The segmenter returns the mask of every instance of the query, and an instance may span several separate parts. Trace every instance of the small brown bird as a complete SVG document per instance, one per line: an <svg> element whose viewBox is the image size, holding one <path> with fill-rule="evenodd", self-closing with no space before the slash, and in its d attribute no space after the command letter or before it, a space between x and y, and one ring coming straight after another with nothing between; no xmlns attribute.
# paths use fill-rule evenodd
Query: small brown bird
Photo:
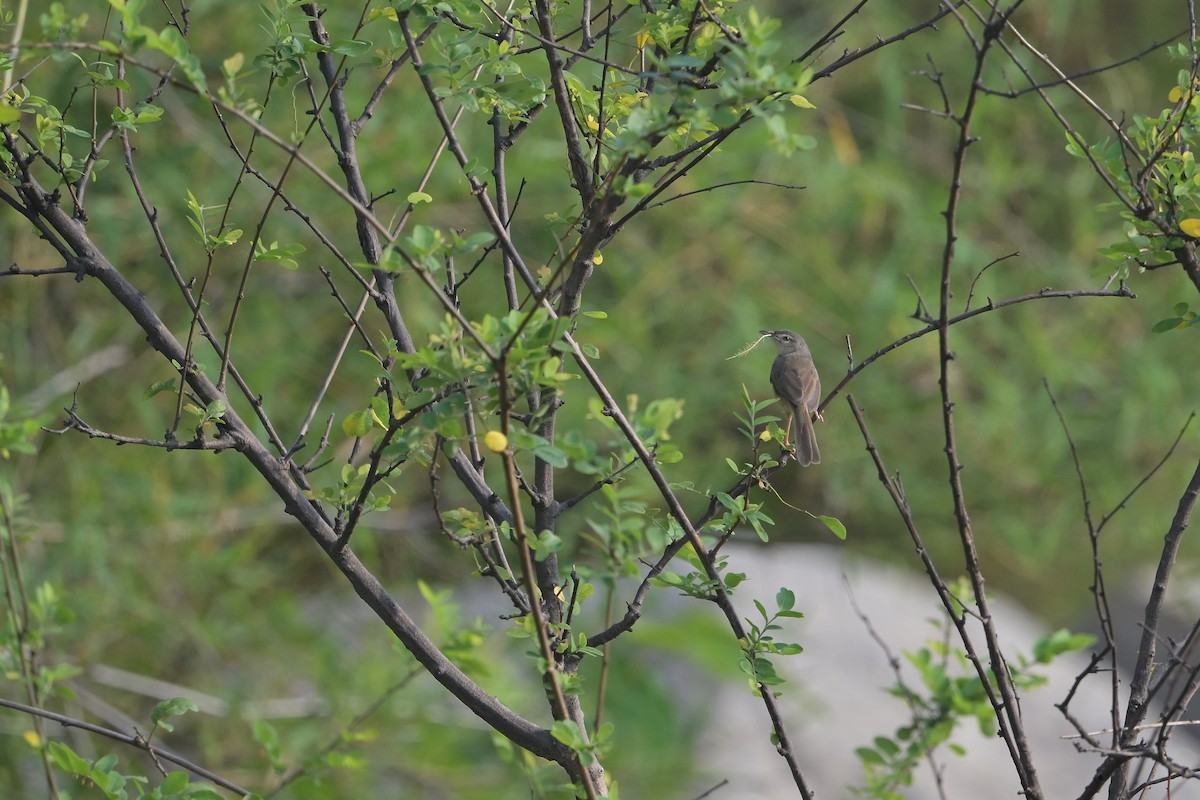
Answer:
<svg viewBox="0 0 1200 800"><path fill-rule="evenodd" d="M787 330L762 330L762 334L771 337L777 347L778 353L772 365L770 379L776 394L788 408L784 445L788 445L793 422L795 422L796 458L801 467L820 463L820 455L814 432L812 418L817 412L821 394L820 380L807 344L798 334Z"/></svg>

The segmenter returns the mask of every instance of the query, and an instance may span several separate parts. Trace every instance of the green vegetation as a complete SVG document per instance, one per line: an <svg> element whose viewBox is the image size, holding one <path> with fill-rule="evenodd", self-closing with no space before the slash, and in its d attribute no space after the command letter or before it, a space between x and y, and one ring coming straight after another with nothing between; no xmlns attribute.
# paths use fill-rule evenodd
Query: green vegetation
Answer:
<svg viewBox="0 0 1200 800"><path fill-rule="evenodd" d="M6 710L0 734L0 790L49 797L217 797L240 789L264 797L682 797L694 793L694 711L681 709L654 660L665 652L749 685L772 743L802 773L779 709L782 658L818 658L787 620L804 616L803 587L755 587L757 616L744 620L731 603L748 588L726 542L830 541L927 570L950 636L964 635L963 614L987 617L986 587L1040 600L1039 614L1066 625L1099 602L1089 590L1177 556L1171 520L1196 456L1192 427L1156 473L1193 411L1200 384L1191 356L1199 285L1198 52L1175 5L1128 17L1120 3L824 4L816 8L733 0L629 3L416 1L340 4L60 0L0 7L0 165L6 269L0 267L0 533L5 598L0 699L92 722L108 732L65 731L36 714ZM928 751L949 744L956 722L973 719L1015 738L1007 693L1034 687L1036 666L1094 641L1062 630L1004 670L954 643L909 654L916 682L895 684L913 723L860 749L868 796L893 797ZM767 375L773 352L745 345L775 326L804 333L830 397L818 426L823 464L802 471L786 457ZM655 618L659 593L699 599L695 616ZM115 671L133 677L126 693L98 696ZM171 765L146 755L157 746L187 754ZM841 790L797 781L797 796Z"/></svg>

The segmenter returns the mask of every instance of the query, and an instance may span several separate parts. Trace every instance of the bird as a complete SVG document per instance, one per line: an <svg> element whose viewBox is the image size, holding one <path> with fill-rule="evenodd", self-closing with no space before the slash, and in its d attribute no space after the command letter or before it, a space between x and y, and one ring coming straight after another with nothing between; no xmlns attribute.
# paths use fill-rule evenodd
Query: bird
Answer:
<svg viewBox="0 0 1200 800"><path fill-rule="evenodd" d="M760 334L771 337L777 348L777 355L771 367L770 380L777 397L786 405L788 412L784 443L787 448L794 420L796 458L801 467L819 464L821 459L813 427L813 414L820 420L818 409L821 393L820 380L808 346L801 336L791 330L761 330Z"/></svg>

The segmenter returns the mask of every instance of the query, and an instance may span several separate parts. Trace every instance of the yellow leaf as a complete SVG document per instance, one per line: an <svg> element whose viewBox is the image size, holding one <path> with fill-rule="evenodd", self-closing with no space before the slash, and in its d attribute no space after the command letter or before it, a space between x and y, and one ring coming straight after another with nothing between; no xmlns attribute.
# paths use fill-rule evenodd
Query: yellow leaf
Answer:
<svg viewBox="0 0 1200 800"><path fill-rule="evenodd" d="M1181 87L1176 86L1169 91L1168 98L1169 102L1176 103L1182 98L1183 92Z"/></svg>
<svg viewBox="0 0 1200 800"><path fill-rule="evenodd" d="M644 49L646 45L652 41L652 36L647 32L642 32L637 35L636 40L636 46L639 51Z"/></svg>
<svg viewBox="0 0 1200 800"><path fill-rule="evenodd" d="M759 441L770 441L771 437L770 432L765 429L759 434Z"/></svg>
<svg viewBox="0 0 1200 800"><path fill-rule="evenodd" d="M508 444L507 437L500 431L493 430L488 432L484 438L484 444L490 450L497 453L502 452L507 448Z"/></svg>
<svg viewBox="0 0 1200 800"><path fill-rule="evenodd" d="M790 97L790 102L797 107L805 109L815 109L816 107L806 98L803 95L795 94Z"/></svg>
<svg viewBox="0 0 1200 800"><path fill-rule="evenodd" d="M594 255L592 259L594 265L601 265L604 259L602 254L598 250Z"/></svg>
<svg viewBox="0 0 1200 800"><path fill-rule="evenodd" d="M225 75L230 78L236 77L244 65L244 55L240 52L238 52L223 60L222 64L222 68Z"/></svg>
<svg viewBox="0 0 1200 800"><path fill-rule="evenodd" d="M1194 238L1200 238L1200 219L1196 218L1183 219L1179 224L1180 230L1185 234Z"/></svg>
<svg viewBox="0 0 1200 800"><path fill-rule="evenodd" d="M36 731L28 730L22 733L22 737L27 744L34 748L42 748L42 742L41 738Z"/></svg>

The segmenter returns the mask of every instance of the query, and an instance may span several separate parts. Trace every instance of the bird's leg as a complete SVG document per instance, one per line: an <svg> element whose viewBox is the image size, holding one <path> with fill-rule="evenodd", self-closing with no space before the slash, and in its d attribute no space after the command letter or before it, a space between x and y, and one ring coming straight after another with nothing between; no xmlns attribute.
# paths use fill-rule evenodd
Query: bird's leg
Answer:
<svg viewBox="0 0 1200 800"><path fill-rule="evenodd" d="M789 447L789 442L791 430L794 419L794 411L789 409L787 416L785 428L785 436L783 446L787 450Z"/></svg>

